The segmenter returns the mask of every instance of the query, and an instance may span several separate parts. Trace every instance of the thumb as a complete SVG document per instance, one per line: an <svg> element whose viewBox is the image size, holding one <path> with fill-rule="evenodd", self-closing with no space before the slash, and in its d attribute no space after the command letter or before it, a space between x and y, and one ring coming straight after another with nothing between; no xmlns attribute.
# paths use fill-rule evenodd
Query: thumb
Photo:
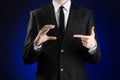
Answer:
<svg viewBox="0 0 120 80"><path fill-rule="evenodd" d="M52 36L48 36L48 40L56 40L57 38L58 37Z"/></svg>
<svg viewBox="0 0 120 80"><path fill-rule="evenodd" d="M95 30L94 32L95 27L93 26L92 25L91 32L91 34L89 35L94 37L95 35Z"/></svg>

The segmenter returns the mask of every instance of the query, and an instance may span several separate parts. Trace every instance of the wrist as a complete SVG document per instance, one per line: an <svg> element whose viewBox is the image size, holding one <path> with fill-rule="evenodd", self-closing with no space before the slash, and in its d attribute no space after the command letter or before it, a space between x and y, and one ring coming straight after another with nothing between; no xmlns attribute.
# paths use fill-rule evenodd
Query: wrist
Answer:
<svg viewBox="0 0 120 80"><path fill-rule="evenodd" d="M90 50L94 49L95 47L96 49L97 43L95 39L95 44L90 48L88 49Z"/></svg>
<svg viewBox="0 0 120 80"><path fill-rule="evenodd" d="M34 43L34 46L38 46L42 44L43 43L40 39L39 41L34 41L33 45Z"/></svg>

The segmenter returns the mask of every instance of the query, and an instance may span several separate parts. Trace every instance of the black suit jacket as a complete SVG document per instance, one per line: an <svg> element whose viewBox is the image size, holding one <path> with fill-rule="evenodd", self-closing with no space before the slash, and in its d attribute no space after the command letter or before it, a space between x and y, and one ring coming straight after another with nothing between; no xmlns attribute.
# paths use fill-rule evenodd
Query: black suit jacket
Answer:
<svg viewBox="0 0 120 80"><path fill-rule="evenodd" d="M26 64L30 64L36 62L37 60L38 64L36 76L36 79L39 80L86 80L88 79L87 75L86 66L86 62L93 63L98 63L100 59L101 55L100 57L99 45L97 45L97 47L96 52L92 56L88 51L88 49L83 46L81 42L81 39L75 38L73 38L74 33L75 34L79 34L88 35L90 34L91 27L94 26L93 14L92 14L91 10L73 5L74 4L71 4L70 13L68 20L67 27L64 36L63 41L61 41L60 36L55 17L54 8L52 4L49 5L49 6L38 9L31 11L30 15L30 19L28 27L27 37L25 43L23 57L23 59ZM38 33L43 26L47 25L48 24L54 24L55 26L55 28L49 31L47 35L57 36L57 40L49 41L46 42L42 44L42 47L40 51L35 51L33 47L33 42ZM61 70L62 67L62 72Z"/></svg>

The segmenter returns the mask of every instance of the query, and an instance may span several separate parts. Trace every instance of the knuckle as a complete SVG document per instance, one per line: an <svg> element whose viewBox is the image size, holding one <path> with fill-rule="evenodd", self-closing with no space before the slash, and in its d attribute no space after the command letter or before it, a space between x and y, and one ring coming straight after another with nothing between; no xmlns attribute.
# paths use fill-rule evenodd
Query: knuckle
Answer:
<svg viewBox="0 0 120 80"><path fill-rule="evenodd" d="M86 47L89 47L88 43L87 45L86 43Z"/></svg>
<svg viewBox="0 0 120 80"><path fill-rule="evenodd" d="M86 39L86 42L90 41L88 40L90 39Z"/></svg>

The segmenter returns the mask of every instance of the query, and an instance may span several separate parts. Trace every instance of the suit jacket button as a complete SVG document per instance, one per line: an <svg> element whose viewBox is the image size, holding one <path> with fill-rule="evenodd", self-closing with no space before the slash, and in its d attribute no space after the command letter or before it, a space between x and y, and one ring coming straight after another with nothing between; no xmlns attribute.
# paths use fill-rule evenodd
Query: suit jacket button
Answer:
<svg viewBox="0 0 120 80"><path fill-rule="evenodd" d="M65 69L61 68L60 71L63 72L64 70Z"/></svg>
<svg viewBox="0 0 120 80"><path fill-rule="evenodd" d="M62 50L61 48L61 52L64 52L63 48Z"/></svg>

